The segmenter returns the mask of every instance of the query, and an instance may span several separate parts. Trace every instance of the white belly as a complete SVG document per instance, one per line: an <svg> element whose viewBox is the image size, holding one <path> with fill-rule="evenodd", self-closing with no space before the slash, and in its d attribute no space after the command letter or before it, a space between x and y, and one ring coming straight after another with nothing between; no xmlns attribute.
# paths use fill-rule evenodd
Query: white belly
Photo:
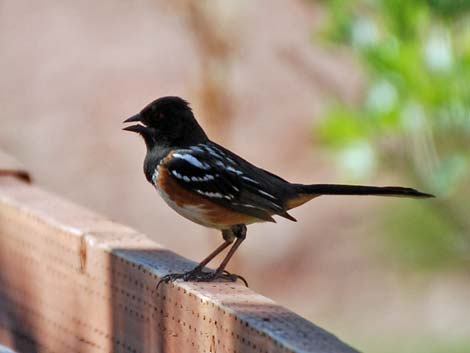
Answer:
<svg viewBox="0 0 470 353"><path fill-rule="evenodd" d="M196 223L210 228L223 229L225 228L225 226L212 223L207 221L207 213L208 211L203 204L195 205L189 205L182 207L177 204L172 200L170 199L169 195L159 188L155 187L165 202L174 210L180 215Z"/></svg>

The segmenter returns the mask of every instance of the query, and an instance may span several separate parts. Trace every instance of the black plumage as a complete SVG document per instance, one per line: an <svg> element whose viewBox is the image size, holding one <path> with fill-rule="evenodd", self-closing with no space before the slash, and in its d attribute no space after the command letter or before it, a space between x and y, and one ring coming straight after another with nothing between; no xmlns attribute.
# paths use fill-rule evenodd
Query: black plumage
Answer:
<svg viewBox="0 0 470 353"><path fill-rule="evenodd" d="M144 172L148 181L157 187L167 203L179 213L198 223L221 229L225 242L192 271L182 274L171 274L163 279L167 281L182 278L186 280L209 281L218 278L234 280L241 277L225 272L226 264L245 237L246 231L246 224L266 221L274 222L273 216L279 216L296 221L287 211L321 195L368 195L413 197L417 198L433 196L410 188L391 186L382 187L354 185L322 184L307 185L291 183L274 174L255 166L236 154L210 140L196 120L188 103L179 97L162 97L149 104L138 114L124 121L142 123L126 127L124 130L139 133L144 139L147 149L144 165ZM231 244L236 240L225 259L215 272L204 272L203 268L214 257Z"/></svg>

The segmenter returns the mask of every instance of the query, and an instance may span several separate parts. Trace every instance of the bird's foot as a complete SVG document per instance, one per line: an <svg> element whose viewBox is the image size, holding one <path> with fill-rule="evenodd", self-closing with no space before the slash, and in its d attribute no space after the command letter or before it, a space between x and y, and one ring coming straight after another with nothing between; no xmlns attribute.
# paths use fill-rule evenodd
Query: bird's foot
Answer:
<svg viewBox="0 0 470 353"><path fill-rule="evenodd" d="M175 273L169 274L165 276L159 281L157 285L157 290L161 283L168 283L176 281L174 280L182 279L183 281L206 282L212 282L219 279L225 281L232 282L236 282L239 278L248 288L248 283L241 275L233 274L225 270L221 272L215 271L205 272L197 268L196 269L183 273Z"/></svg>
<svg viewBox="0 0 470 353"><path fill-rule="evenodd" d="M222 278L226 278L230 281L235 282L239 279L244 283L246 287L249 287L247 280L242 276L237 274L233 274L225 270L224 270L221 275L225 277Z"/></svg>

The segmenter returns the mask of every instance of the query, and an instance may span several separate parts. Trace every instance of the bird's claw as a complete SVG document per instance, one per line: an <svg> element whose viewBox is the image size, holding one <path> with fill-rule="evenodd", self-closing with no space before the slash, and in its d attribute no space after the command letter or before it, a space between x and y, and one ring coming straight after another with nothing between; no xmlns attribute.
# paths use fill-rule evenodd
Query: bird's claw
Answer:
<svg viewBox="0 0 470 353"><path fill-rule="evenodd" d="M211 282L219 279L225 281L232 282L236 282L239 278L248 288L248 283L241 275L233 274L225 270L223 272L219 272L215 271L205 272L201 270L193 270L183 273L175 273L169 274L163 277L157 284L157 289L163 283L169 283L181 279L186 282L186 281L203 282Z"/></svg>
<svg viewBox="0 0 470 353"><path fill-rule="evenodd" d="M242 276L237 274L233 274L229 272L226 270L225 269L221 275L221 276L225 276L221 278L225 278L231 280L229 281L235 282L239 279L244 283L246 287L249 287L247 280Z"/></svg>

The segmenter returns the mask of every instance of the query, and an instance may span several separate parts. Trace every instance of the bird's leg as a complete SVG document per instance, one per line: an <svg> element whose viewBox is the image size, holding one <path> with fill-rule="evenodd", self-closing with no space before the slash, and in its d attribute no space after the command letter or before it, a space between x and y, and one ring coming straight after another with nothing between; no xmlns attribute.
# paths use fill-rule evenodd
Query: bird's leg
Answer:
<svg viewBox="0 0 470 353"><path fill-rule="evenodd" d="M236 240L234 244L230 249L226 256L221 263L215 272L217 278L218 275L219 276L225 272L225 268L232 257L238 248L244 240L245 240L246 236L247 229L245 225L241 225L234 229L233 230L234 235L235 233Z"/></svg>
<svg viewBox="0 0 470 353"><path fill-rule="evenodd" d="M181 278L185 281L197 280L198 274L204 274L203 269L210 261L229 246L234 241L235 237L230 229L221 231L225 242L218 247L205 258L193 269L187 272L183 273L175 273L169 274L165 276L157 283L157 289L161 283L164 282L166 283L174 281Z"/></svg>
<svg viewBox="0 0 470 353"><path fill-rule="evenodd" d="M157 287L163 282L168 283L180 278L186 281L211 282L217 279L223 279L231 281L235 281L240 278L246 285L248 285L245 279L238 275L229 273L225 268L231 258L244 239L246 238L246 225L236 225L229 229L221 231L225 242L216 249L197 266L192 270L185 273L179 273L169 274L165 276L158 282ZM236 239L235 243L230 249L228 253L216 271L212 272L202 272L203 268L216 256L234 242L234 239Z"/></svg>
<svg viewBox="0 0 470 353"><path fill-rule="evenodd" d="M232 242L234 237L237 239L217 269L213 272L201 272L196 276L192 279L196 281L205 282L209 282L213 281L217 279L222 279L230 281L236 281L237 279L241 279L247 287L248 285L247 281L243 277L236 274L232 274L224 269L225 268L233 255L246 237L247 229L245 225L236 225L231 228Z"/></svg>
<svg viewBox="0 0 470 353"><path fill-rule="evenodd" d="M224 235L224 243L222 244L198 264L194 269L190 271L185 273L183 278L187 281L187 280L191 280L194 275L201 273L205 266L215 257L224 250L231 244L233 243L233 239L231 238L226 238Z"/></svg>
<svg viewBox="0 0 470 353"><path fill-rule="evenodd" d="M231 258L244 239L240 238L237 238L236 242L231 248L229 252L215 272L207 274L204 280L209 282L219 278L235 282L239 279L243 281L248 288L248 284L244 277L239 275L228 272L225 268Z"/></svg>

